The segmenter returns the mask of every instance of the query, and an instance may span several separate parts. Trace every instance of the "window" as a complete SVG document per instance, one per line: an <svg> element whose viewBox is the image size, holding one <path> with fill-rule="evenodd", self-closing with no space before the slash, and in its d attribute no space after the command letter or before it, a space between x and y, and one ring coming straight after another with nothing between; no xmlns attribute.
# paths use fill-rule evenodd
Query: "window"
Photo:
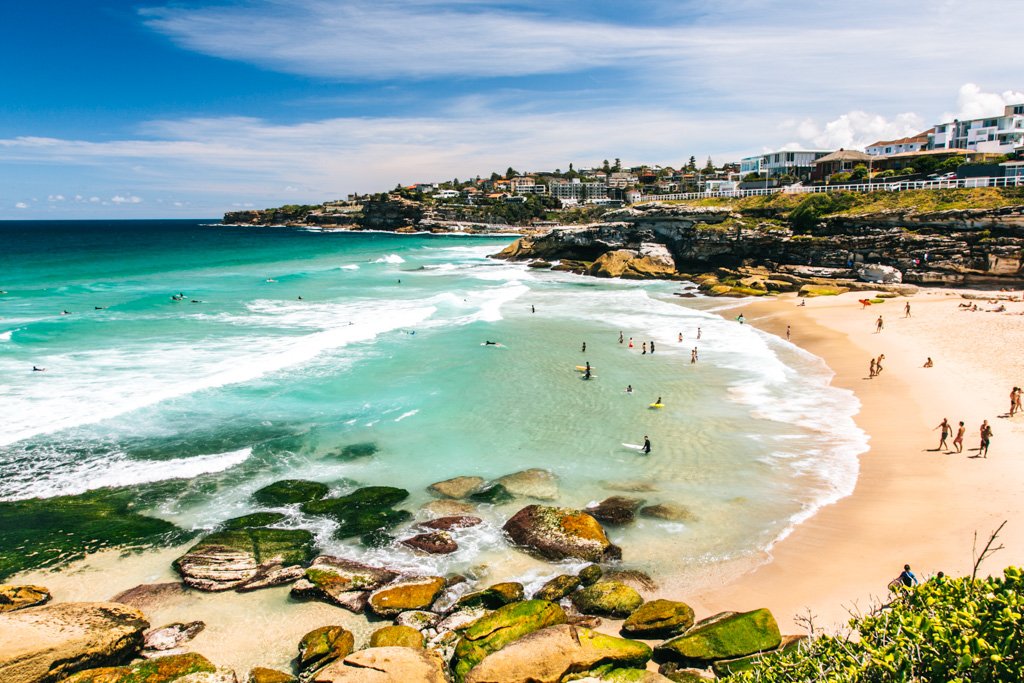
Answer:
<svg viewBox="0 0 1024 683"><path fill-rule="evenodd" d="M984 123L984 127L993 127L997 125L997 121L996 119L993 119L989 120L985 120Z"/></svg>
<svg viewBox="0 0 1024 683"><path fill-rule="evenodd" d="M787 153L786 154L786 161L789 162L793 162L795 159L795 153L791 152Z"/></svg>

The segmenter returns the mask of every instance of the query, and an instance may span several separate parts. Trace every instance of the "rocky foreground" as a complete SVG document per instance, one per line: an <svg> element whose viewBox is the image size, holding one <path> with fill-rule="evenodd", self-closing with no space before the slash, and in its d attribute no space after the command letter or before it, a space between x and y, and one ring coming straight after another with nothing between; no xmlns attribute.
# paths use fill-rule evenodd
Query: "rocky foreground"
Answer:
<svg viewBox="0 0 1024 683"><path fill-rule="evenodd" d="M639 682L711 680L747 668L764 653L799 646L800 637L783 637L771 612L721 613L698 621L685 602L643 597L656 587L643 573L621 569L622 549L611 542L604 527L631 523L637 515L663 519L687 519L687 509L667 504L646 506L639 500L616 495L584 510L535 503L523 506L505 521L503 529L514 548L549 561L573 559L591 562L577 573L556 575L531 595L516 581L481 586L462 576L418 575L385 566L372 566L344 557L317 555L308 530L275 528L281 513L258 512L228 521L198 541L174 563L183 584L139 585L104 603L55 603L44 586L0 585L0 681L7 683L199 683L484 682L558 683L571 680ZM227 671L189 648L189 641L205 627L202 622L151 625L143 610L164 594L183 591L253 591L288 584L296 600L317 600L382 624L358 650L353 633L338 624L318 624L296 644L291 671L256 668L247 672ZM395 538L387 532L412 516L395 507L409 492L385 486L363 487L341 497L328 497L328 487L317 482L285 479L254 493L257 502L270 507L293 506L337 520L340 537L361 536L363 543L399 542L422 553L445 553L457 548L459 531L481 524L469 504L529 498L544 501L557 497L557 478L543 470L525 470L490 482L470 475L432 484L438 513Z"/></svg>
<svg viewBox="0 0 1024 683"><path fill-rule="evenodd" d="M791 291L812 296L856 290L889 290L897 294L912 294L914 285L973 285L1019 287L1024 283L1024 206L919 213L891 212L816 217L801 220L799 212L739 211L729 206L708 207L650 203L608 213L601 224L580 228L556 228L541 236L520 238L495 257L530 262L530 266L604 277L693 280L712 295L756 296Z"/></svg>

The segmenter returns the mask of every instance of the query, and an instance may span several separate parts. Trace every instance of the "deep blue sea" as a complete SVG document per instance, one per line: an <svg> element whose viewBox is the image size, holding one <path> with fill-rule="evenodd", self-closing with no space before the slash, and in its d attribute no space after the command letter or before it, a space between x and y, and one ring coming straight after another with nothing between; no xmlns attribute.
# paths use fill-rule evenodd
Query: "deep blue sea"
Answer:
<svg viewBox="0 0 1024 683"><path fill-rule="evenodd" d="M409 511L429 501L427 484L458 475L498 476L537 466L560 477L559 505L582 506L615 494L686 505L695 514L687 523L646 519L612 534L630 566L657 574L699 567L763 550L818 507L851 492L866 437L853 425L856 398L828 385L831 374L821 361L782 341L712 312L724 301L673 296L695 288L684 283L646 283L593 279L489 259L513 237L405 235L221 226L205 221L101 221L93 222L0 222L0 497L0 501L83 493L94 488L177 480L181 485L148 511L189 529L205 529L255 508L249 494L278 478L307 478L326 482L340 493L358 485L387 484L410 489ZM499 526L523 501L479 510L487 522L450 558L422 558L398 547L372 551L332 539L330 523L289 510L285 525L312 528L328 552L388 554L388 561L436 571L460 570L510 555ZM348 463L332 456L354 442L377 444L376 456ZM648 434L653 451L647 458L622 444L640 443ZM590 361L596 377L584 382L574 366ZM654 340L657 353L641 355L640 342ZM635 346L617 343L620 330ZM660 396L665 408L648 408Z"/></svg>

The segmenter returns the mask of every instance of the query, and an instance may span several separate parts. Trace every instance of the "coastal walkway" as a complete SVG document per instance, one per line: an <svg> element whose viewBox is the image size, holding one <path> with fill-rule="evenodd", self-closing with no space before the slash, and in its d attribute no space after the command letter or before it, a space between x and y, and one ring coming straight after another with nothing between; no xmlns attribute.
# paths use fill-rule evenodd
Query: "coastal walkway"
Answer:
<svg viewBox="0 0 1024 683"><path fill-rule="evenodd" d="M761 188L741 190L642 195L640 202L690 200L717 197L733 197L766 196L780 193L791 194L804 194L846 192L869 192L886 191L895 192L909 190L996 187L1024 187L1024 176L986 177L957 179L889 182L881 181L850 184L813 186L795 185L779 188Z"/></svg>

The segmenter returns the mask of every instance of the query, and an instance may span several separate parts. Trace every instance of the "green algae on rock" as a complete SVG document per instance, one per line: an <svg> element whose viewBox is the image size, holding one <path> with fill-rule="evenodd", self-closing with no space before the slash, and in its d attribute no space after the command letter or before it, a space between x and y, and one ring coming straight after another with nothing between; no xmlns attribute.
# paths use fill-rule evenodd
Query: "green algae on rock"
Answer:
<svg viewBox="0 0 1024 683"><path fill-rule="evenodd" d="M546 582L534 595L534 599L549 600L547 601L557 602L580 587L581 581L577 576L567 575L559 575Z"/></svg>
<svg viewBox="0 0 1024 683"><path fill-rule="evenodd" d="M468 499L478 503L499 505L514 500L515 496L502 484L494 484L468 495Z"/></svg>
<svg viewBox="0 0 1024 683"><path fill-rule="evenodd" d="M635 589L615 581L599 581L572 594L571 599L575 607L584 614L622 618L628 617L643 604L643 599Z"/></svg>
<svg viewBox="0 0 1024 683"><path fill-rule="evenodd" d="M278 522L286 518L285 514L273 512L258 512L226 520L220 524L223 530L237 530L269 526Z"/></svg>
<svg viewBox="0 0 1024 683"><path fill-rule="evenodd" d="M736 658L777 648L782 640L778 625L770 611L764 608L749 612L729 615L723 618L707 620L698 624L687 633L661 644L656 650L665 657L680 661L704 664L719 660Z"/></svg>
<svg viewBox="0 0 1024 683"><path fill-rule="evenodd" d="M261 667L254 667L249 673L245 683L297 683L297 679L291 674L272 669Z"/></svg>
<svg viewBox="0 0 1024 683"><path fill-rule="evenodd" d="M194 673L214 673L217 669L208 659L197 653L176 654L140 662L128 666L99 668L82 671L64 679L62 683L171 683Z"/></svg>
<svg viewBox="0 0 1024 683"><path fill-rule="evenodd" d="M470 608L481 607L487 609L496 609L507 604L524 600L524 589L521 583L515 582L506 582L493 585L486 589L467 594L459 598L455 604L455 608Z"/></svg>
<svg viewBox="0 0 1024 683"><path fill-rule="evenodd" d="M407 647L417 649L423 649L425 645L425 637L420 631L409 626L395 625L382 627L370 635L369 647Z"/></svg>
<svg viewBox="0 0 1024 683"><path fill-rule="evenodd" d="M531 505L522 509L506 522L503 528L513 543L544 559L557 560L576 558L594 562L621 558L621 549L611 543L599 522L583 511L567 508Z"/></svg>
<svg viewBox="0 0 1024 683"><path fill-rule="evenodd" d="M345 496L311 501L303 504L301 509L307 514L328 516L339 523L334 536L340 539L366 535L379 529L387 529L412 519L412 514L404 510L396 510L392 507L407 498L409 494L405 489L383 486L372 486L361 488Z"/></svg>
<svg viewBox="0 0 1024 683"><path fill-rule="evenodd" d="M262 488L253 493L253 499L262 504L274 507L305 503L323 498L329 491L329 487L323 483L304 480L291 479L276 482Z"/></svg>
<svg viewBox="0 0 1024 683"><path fill-rule="evenodd" d="M469 672L489 655L530 633L547 627L566 623L567 618L563 610L556 604L541 600L531 600L506 605L476 621L465 630L456 647L452 662L452 668L457 683L464 683Z"/></svg>
<svg viewBox="0 0 1024 683"><path fill-rule="evenodd" d="M185 583L191 587L207 591L229 590L257 577L273 566L305 565L313 556L313 535L306 530L256 528L230 531L219 531L204 537L184 555L176 560L173 566L182 576Z"/></svg>
<svg viewBox="0 0 1024 683"><path fill-rule="evenodd" d="M300 679L308 673L324 667L334 661L343 658L352 653L354 646L354 635L342 626L330 625L318 628L304 635L299 644L298 649L297 665L300 672Z"/></svg>
<svg viewBox="0 0 1024 683"><path fill-rule="evenodd" d="M591 564L580 570L577 575L584 586L588 586L592 585L601 579L603 572L602 568L599 565Z"/></svg>
<svg viewBox="0 0 1024 683"><path fill-rule="evenodd" d="M649 638L666 638L679 634L692 626L694 622L694 611L690 606L682 602L659 599L644 603L629 615L622 627L623 632L634 637Z"/></svg>

